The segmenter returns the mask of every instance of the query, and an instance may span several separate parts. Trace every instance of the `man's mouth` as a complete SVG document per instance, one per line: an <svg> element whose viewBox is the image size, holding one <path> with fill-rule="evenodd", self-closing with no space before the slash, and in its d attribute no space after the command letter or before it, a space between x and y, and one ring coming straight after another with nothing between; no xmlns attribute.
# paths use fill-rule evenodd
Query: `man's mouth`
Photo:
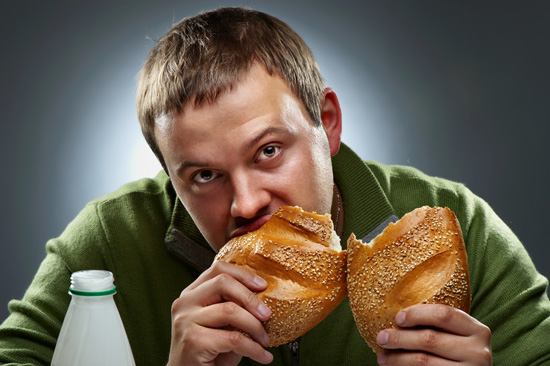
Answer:
<svg viewBox="0 0 550 366"><path fill-rule="evenodd" d="M265 222L271 218L271 215L265 215L257 218L240 226L234 230L230 233L230 238L233 238L256 230L260 228Z"/></svg>

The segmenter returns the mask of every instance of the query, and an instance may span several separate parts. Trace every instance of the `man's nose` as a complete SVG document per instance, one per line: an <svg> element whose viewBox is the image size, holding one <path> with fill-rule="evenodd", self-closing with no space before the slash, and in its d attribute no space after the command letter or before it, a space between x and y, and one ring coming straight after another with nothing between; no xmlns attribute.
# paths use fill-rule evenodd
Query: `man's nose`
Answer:
<svg viewBox="0 0 550 366"><path fill-rule="evenodd" d="M263 208L268 207L271 200L271 196L268 191L261 185L261 179L259 179L252 174L243 173L237 175L232 178L233 195L231 207L231 215L234 217L253 218L260 214Z"/></svg>

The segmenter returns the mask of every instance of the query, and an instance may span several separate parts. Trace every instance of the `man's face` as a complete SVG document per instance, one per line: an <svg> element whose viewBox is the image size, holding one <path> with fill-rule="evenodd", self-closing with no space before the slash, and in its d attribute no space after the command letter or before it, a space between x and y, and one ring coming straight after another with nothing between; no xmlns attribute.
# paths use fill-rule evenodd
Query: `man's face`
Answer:
<svg viewBox="0 0 550 366"><path fill-rule="evenodd" d="M198 106L186 105L184 111L164 125L156 125L156 134L158 143L177 194L201 232L216 252L231 238L258 228L282 205L300 206L306 210L324 214L330 212L332 199L333 183L329 145L325 131L322 127L314 127L305 107L281 78L269 75L262 66L255 64L235 88L222 94L214 104L206 102Z"/></svg>

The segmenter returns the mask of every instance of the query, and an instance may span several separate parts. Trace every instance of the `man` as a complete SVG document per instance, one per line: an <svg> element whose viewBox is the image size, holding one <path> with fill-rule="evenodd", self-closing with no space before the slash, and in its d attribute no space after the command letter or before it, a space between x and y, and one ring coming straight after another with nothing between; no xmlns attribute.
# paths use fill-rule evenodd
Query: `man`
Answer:
<svg viewBox="0 0 550 366"><path fill-rule="evenodd" d="M308 47L287 25L263 13L237 8L224 8L183 20L155 44L140 75L137 105L143 134L166 170L153 179L132 183L89 204L58 238L47 243L48 254L23 300L9 303L12 314L0 328L0 362L49 364L68 302L67 287L71 272L84 269L106 269L113 272L119 290L116 299L137 364L199 365L288 364L299 356L301 364L452 364L484 365L512 361L517 365L550 362L550 346L545 338L550 330L550 306L546 294L547 280L537 273L521 244L485 203L459 184L425 176L412 168L384 166L374 162L364 163L340 141L342 119L336 92L324 86L316 63ZM270 317L270 310L253 295L267 286L263 279L230 264L212 263L213 256L230 238L258 228L282 205L298 205L309 211L332 214L338 233L345 239L352 231L361 238L393 214L400 216L421 205L448 206L457 214L465 237L469 259L472 293L472 315L441 305L419 305L404 310L395 317L401 328L381 331L377 342L388 351L376 356L358 334L347 301L300 339L298 352L285 346L265 350L268 339L261 323ZM226 327L230 325L246 332L250 337Z"/></svg>

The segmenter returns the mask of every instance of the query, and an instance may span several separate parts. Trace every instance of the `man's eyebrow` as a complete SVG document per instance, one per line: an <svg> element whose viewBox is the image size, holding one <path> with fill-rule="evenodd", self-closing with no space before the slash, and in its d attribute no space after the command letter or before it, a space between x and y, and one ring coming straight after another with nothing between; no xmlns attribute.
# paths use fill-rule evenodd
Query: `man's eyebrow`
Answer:
<svg viewBox="0 0 550 366"><path fill-rule="evenodd" d="M288 134L289 132L287 129L279 127L272 126L263 130L252 139L245 144L242 148L242 152L245 153L256 146L264 137L270 134L280 134L278 135Z"/></svg>
<svg viewBox="0 0 550 366"><path fill-rule="evenodd" d="M208 163L197 162L189 161L184 161L176 168L177 175L179 175L185 170L189 168L195 167L206 168L208 167Z"/></svg>

